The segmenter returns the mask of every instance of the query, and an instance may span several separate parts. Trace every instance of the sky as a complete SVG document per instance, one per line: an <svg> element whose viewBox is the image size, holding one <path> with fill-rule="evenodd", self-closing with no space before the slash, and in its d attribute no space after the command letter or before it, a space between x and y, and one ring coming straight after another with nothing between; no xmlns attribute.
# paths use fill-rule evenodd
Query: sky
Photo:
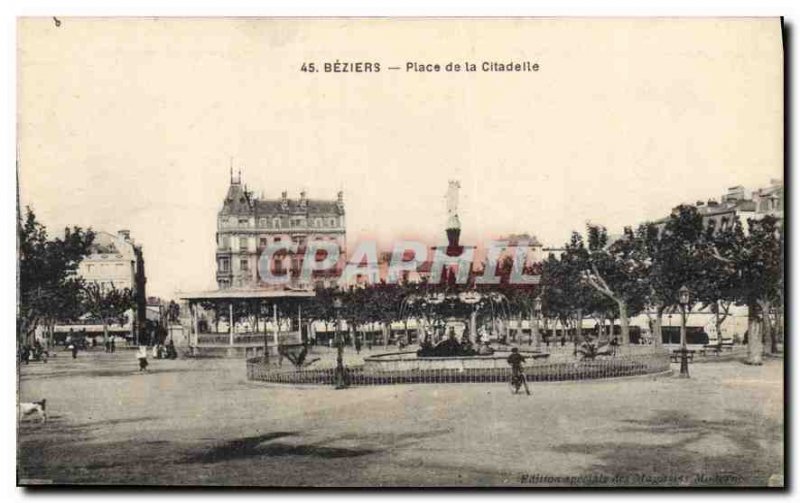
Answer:
<svg viewBox="0 0 800 503"><path fill-rule="evenodd" d="M778 19L416 19L406 20L194 18L62 18L58 27L51 18L23 18L18 23L18 140L21 205L30 205L52 234L71 224L112 232L125 228L144 249L149 294L170 298L178 292L214 289L216 217L227 189L231 163L254 193L276 199L284 189L294 198L304 189L311 198L335 198L337 190L344 190L349 248L364 239L377 239L386 246L397 239L418 238L435 244L444 242L446 180L459 179L462 243L477 243L514 233L531 233L548 246L559 246L590 220L618 233L623 226L663 217L677 204L717 198L730 186L761 187L783 174L783 85L780 23ZM450 62L536 62L539 72L405 72L406 62L446 64ZM379 73L301 72L302 63L379 62Z"/></svg>

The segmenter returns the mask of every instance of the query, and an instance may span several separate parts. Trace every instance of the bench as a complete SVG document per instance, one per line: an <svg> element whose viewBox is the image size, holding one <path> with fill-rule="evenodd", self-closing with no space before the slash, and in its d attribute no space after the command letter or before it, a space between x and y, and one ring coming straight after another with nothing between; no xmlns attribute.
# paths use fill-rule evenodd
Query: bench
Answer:
<svg viewBox="0 0 800 503"><path fill-rule="evenodd" d="M705 345L701 351L700 349L700 353L705 356L710 352L715 356L719 356L721 352L722 347L721 346L716 344L711 344L713 345Z"/></svg>
<svg viewBox="0 0 800 503"><path fill-rule="evenodd" d="M679 349L677 350L673 350L671 354L671 361L675 363L679 363L681 359L681 355L682 351ZM693 357L696 351L694 350L686 350L688 362L693 362Z"/></svg>

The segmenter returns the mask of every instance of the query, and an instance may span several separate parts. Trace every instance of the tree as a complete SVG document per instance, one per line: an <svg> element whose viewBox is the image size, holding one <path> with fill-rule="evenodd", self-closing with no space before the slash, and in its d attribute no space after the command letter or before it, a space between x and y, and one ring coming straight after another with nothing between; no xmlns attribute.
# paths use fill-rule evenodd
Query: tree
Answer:
<svg viewBox="0 0 800 503"><path fill-rule="evenodd" d="M499 278L499 283L494 285L487 285L479 286L478 290L489 292L498 292L505 296L508 302L508 310L507 314L509 318L514 317L517 322L517 342L521 342L522 324L523 315L527 315L531 322L532 332L534 328L533 322L535 300L541 293L541 279L543 272L543 267L541 263L525 264L522 268L522 274L529 276L540 276L540 283L515 283L512 279L514 272L514 259L508 255L495 264L483 264L483 268L495 266L496 274ZM481 307L492 309L484 303L474 305L475 315L476 319ZM481 269L480 274L473 275L473 285L476 278L484 273Z"/></svg>
<svg viewBox="0 0 800 503"><path fill-rule="evenodd" d="M89 283L84 287L85 299L85 308L93 317L99 319L103 325L104 341L108 339L108 325L114 322L122 322L125 312L135 307L135 301L131 289L127 288L121 289L117 289L113 285L107 286L94 283Z"/></svg>
<svg viewBox="0 0 800 503"><path fill-rule="evenodd" d="M749 233L744 242L745 244L738 258L737 267L741 275L741 283L739 293L739 302L748 306L748 352L747 363L758 365L762 363L762 337L765 336L770 339L773 346L772 329L769 320L769 313L774 305L781 302L783 291L782 238L777 219L772 216L766 216L760 220L748 220Z"/></svg>
<svg viewBox="0 0 800 503"><path fill-rule="evenodd" d="M588 224L587 229L589 255L587 267L583 274L584 281L600 293L615 303L620 321L622 346L630 343L629 328L629 317L644 309L643 300L646 289L645 270L638 258L641 244L631 228L626 228L623 237L609 244L607 231L604 227Z"/></svg>
<svg viewBox="0 0 800 503"><path fill-rule="evenodd" d="M614 304L589 285L584 279L585 271L590 270L589 252L580 233L573 232L569 242L565 244L564 251L557 260L552 254L545 263L542 281L544 294L543 306L544 310L552 313L564 320L574 320L576 332L573 342L576 351L583 337L582 327L584 316L595 314L602 319L607 313L614 312Z"/></svg>
<svg viewBox="0 0 800 503"><path fill-rule="evenodd" d="M679 289L685 285L691 292L693 302L702 302L715 295L712 291L711 284L715 279L710 270L718 271L718 267L721 263L713 247L714 243L708 239L704 239L703 219L696 207L682 205L675 208L661 228L653 224L645 224L639 227L637 234L640 244L638 260L646 285L645 297L648 305L655 314L653 320L653 333L657 345L661 345L661 333L662 319L664 312L679 305Z"/></svg>
<svg viewBox="0 0 800 503"><path fill-rule="evenodd" d="M315 321L319 321L324 322L327 328L328 323L333 323L336 319L336 313L334 307L333 300L337 292L336 288L318 286L315 290L315 296L308 302L304 304L304 314L309 326Z"/></svg>
<svg viewBox="0 0 800 503"><path fill-rule="evenodd" d="M85 231L78 227L66 228L63 238L48 239L45 227L37 221L34 212L27 207L24 222L20 218L17 225L18 267L17 337L20 344L27 342L40 324L44 324L51 329L56 320L67 320L77 318L80 314L80 300L83 283L81 278L76 275L78 264L89 252L95 234L90 230Z"/></svg>
<svg viewBox="0 0 800 503"><path fill-rule="evenodd" d="M702 271L698 276L696 297L705 307L709 307L714 315L715 327L719 343L721 343L721 325L729 315L731 307L736 301L741 284L741 275L736 266L736 259L743 253L745 246L745 235L740 221L736 219L731 223L727 222L718 229L712 221L705 229L702 238L706 245L707 252L702 259Z"/></svg>

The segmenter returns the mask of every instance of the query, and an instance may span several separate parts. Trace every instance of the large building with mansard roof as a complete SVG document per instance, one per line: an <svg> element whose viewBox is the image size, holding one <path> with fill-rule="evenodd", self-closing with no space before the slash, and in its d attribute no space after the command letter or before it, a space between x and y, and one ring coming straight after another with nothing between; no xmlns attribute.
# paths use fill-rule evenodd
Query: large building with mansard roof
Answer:
<svg viewBox="0 0 800 503"><path fill-rule="evenodd" d="M285 190L277 199L259 198L243 184L240 173L238 177L231 176L230 184L217 220L217 271L216 278L219 289L238 288L248 289L268 287L259 277L258 262L261 252L269 245L282 242L297 244L297 252L275 257L271 268L274 274L287 274L292 278L289 287L308 288L315 285L299 283L299 273L307 244L316 240L336 242L343 258L346 253L345 210L342 191L338 193L336 199L314 199L307 197L306 191L301 191L298 198L290 198ZM314 277L313 283L331 287L336 280L335 270L325 277Z"/></svg>

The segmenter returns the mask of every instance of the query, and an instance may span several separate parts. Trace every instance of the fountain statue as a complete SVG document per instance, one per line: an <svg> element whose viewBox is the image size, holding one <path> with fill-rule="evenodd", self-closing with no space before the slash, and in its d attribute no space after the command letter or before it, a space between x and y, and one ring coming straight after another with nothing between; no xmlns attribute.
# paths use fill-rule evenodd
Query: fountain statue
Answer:
<svg viewBox="0 0 800 503"><path fill-rule="evenodd" d="M460 254L462 248L459 244L461 226L458 215L458 191L460 188L460 182L456 180L450 180L448 183L448 190L446 195L447 213L447 221L445 229L448 241L447 254L452 256Z"/></svg>

